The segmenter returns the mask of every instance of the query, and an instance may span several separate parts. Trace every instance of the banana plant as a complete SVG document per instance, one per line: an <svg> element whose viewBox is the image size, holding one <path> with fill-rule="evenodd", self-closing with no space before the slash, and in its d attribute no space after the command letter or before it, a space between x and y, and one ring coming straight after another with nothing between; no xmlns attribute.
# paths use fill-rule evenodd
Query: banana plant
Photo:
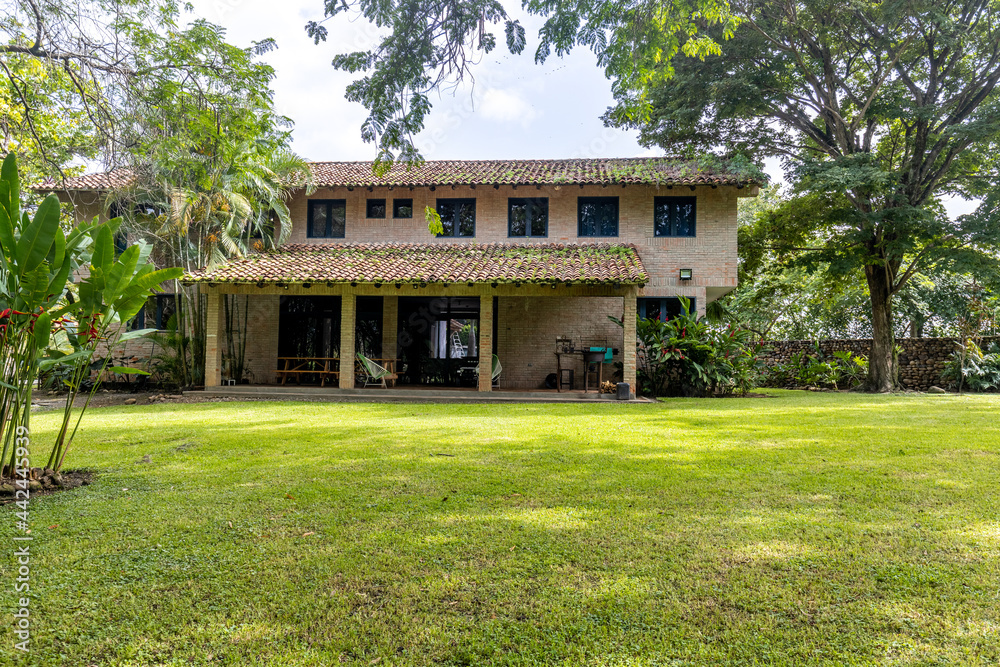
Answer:
<svg viewBox="0 0 1000 667"><path fill-rule="evenodd" d="M180 268L157 269L149 260L150 245L142 244L131 245L116 258L112 225L103 224L90 229L93 244L88 275L77 284L77 295L66 307L67 321L62 329L67 345L65 350L53 349L40 365L41 370L47 370L57 364L71 364L73 368L69 378L64 381L68 389L62 422L46 467L59 471L103 374L107 371L123 374L146 374L144 370L110 365L111 350L126 341L153 333L156 329L127 330L127 325L144 306L148 298L163 282L179 278L183 272ZM84 404L74 415L74 403L94 367L94 356L102 342L108 352L98 365L98 381L93 384Z"/></svg>

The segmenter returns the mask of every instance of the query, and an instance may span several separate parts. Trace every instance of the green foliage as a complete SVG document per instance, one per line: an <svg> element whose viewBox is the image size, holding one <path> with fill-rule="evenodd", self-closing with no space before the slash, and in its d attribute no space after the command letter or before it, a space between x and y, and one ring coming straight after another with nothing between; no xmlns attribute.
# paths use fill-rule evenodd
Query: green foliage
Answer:
<svg viewBox="0 0 1000 667"><path fill-rule="evenodd" d="M103 343L110 352L119 344L154 332L150 329L126 331L127 325L144 306L148 298L162 283L181 277L182 269L176 267L157 270L148 258L150 249L140 244L132 244L116 258L111 225L105 224L95 227L91 232L93 247L87 273L77 286L78 299L70 309L72 320L64 329L64 345L50 352L48 358L40 364L42 370L72 361L77 372L63 382L67 391L62 425L50 455L47 467L58 471L63 463L91 399L100 384L89 382L97 348ZM111 353L103 359L98 370L98 379L107 371L122 374L147 374L143 370L111 366ZM85 403L73 422L75 398L89 385L90 389Z"/></svg>
<svg viewBox="0 0 1000 667"><path fill-rule="evenodd" d="M985 351L972 341L968 341L963 349L956 350L948 361L942 374L942 378L951 382L956 389L964 389L976 392L1000 390L1000 345L993 343Z"/></svg>
<svg viewBox="0 0 1000 667"><path fill-rule="evenodd" d="M725 396L735 392L744 395L757 384L759 366L753 332L733 325L717 326L691 312L689 301L682 297L683 313L664 321L640 318L637 323L637 380L643 393L654 396Z"/></svg>
<svg viewBox="0 0 1000 667"><path fill-rule="evenodd" d="M836 351L829 355L824 352L817 341L812 352L801 351L791 355L788 362L780 363L763 367L761 386L781 388L804 387L814 386L836 389L852 389L862 386L867 379L868 367L867 357L846 351Z"/></svg>
<svg viewBox="0 0 1000 667"><path fill-rule="evenodd" d="M995 57L1000 28L991 18L994 5L968 0L943 6L933 1L868 3L846 11L834 3L810 0L785 4L733 2L732 9L741 22L718 55L708 55L703 62L681 58L673 60L674 76L647 90L651 114L636 113L627 98L607 115L608 122L639 129L642 142L672 151L721 151L724 155L782 156L795 183L794 197L766 215L759 226L777 258L794 254L799 265L828 273L832 279L866 282L873 339L871 388L885 390L892 387L893 301L916 274L997 272L995 249L1000 242L995 206L985 205L976 215L950 221L940 205L940 196L950 193L975 195L999 189L994 157L1000 134L999 62ZM721 42L720 28L709 25L706 33Z"/></svg>
<svg viewBox="0 0 1000 667"><path fill-rule="evenodd" d="M288 127L288 120L260 109L270 106L273 69L254 58L276 47L268 38L243 49L226 42L224 29L200 18L185 24L181 15L190 8L176 0L97 0L82 5L65 0L46 2L15 0L5 5L5 20L0 22L0 103L8 140L2 148L33 156L27 172L62 177L64 168L76 159L102 158L107 165L136 168L161 161L160 149L171 155L186 149L194 156L204 155L210 144L177 140L176 126L230 129L234 135L261 134L260 128ZM217 105L198 103L208 98L225 99L229 113L217 114Z"/></svg>
<svg viewBox="0 0 1000 667"><path fill-rule="evenodd" d="M427 222L428 229L432 236L440 236L444 234L443 224L440 216L435 207L427 206L425 208L425 218Z"/></svg>
<svg viewBox="0 0 1000 667"><path fill-rule="evenodd" d="M155 270L147 261L148 250L134 244L116 259L113 248L113 235L121 221L115 219L102 224L82 222L65 233L61 227L59 202L53 194L44 200L31 219L20 208L20 189L16 156L11 152L4 161L0 177L0 310L0 357L7 359L0 388L0 438L3 442L2 458L8 474L13 474L21 460L12 444L16 427L29 427L31 388L41 370L55 369L70 390L62 429L51 454L48 467L59 469L73 434L66 435L73 400L89 376L94 352L101 340L110 344L143 334L139 332L122 333L123 326L141 308L149 294L160 282L180 276L180 269ZM85 277L70 290L70 274L88 263ZM56 347L45 361L39 362L39 356L51 343Z"/></svg>
<svg viewBox="0 0 1000 667"><path fill-rule="evenodd" d="M70 307L62 300L69 276L89 254L89 234L102 227L84 223L65 233L61 227L58 199L52 195L46 198L31 217L21 209L20 182L16 157L12 152L6 156L0 169L0 358L5 359L0 386L0 439L3 445L0 461L9 475L13 476L22 461L14 444L14 434L19 427L29 428L32 386L38 374L38 353L48 345L53 327L62 327Z"/></svg>

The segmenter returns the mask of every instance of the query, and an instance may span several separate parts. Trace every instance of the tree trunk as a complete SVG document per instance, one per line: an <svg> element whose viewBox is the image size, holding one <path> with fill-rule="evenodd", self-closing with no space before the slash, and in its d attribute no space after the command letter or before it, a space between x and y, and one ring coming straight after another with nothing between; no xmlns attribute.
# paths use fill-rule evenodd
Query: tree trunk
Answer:
<svg viewBox="0 0 1000 667"><path fill-rule="evenodd" d="M895 340L892 324L892 311L890 285L890 279L884 266L869 264L864 268L871 298L873 339L869 357L869 368L866 386L868 390L876 392L892 392L896 387L896 361L894 352Z"/></svg>

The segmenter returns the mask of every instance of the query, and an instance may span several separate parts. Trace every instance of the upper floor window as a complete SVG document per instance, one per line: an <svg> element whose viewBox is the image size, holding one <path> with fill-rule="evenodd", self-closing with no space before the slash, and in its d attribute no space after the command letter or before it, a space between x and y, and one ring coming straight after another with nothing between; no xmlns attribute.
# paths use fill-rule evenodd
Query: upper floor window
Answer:
<svg viewBox="0 0 1000 667"><path fill-rule="evenodd" d="M307 237L312 238L344 238L346 229L346 200L342 199L332 200L308 200L308 214Z"/></svg>
<svg viewBox="0 0 1000 667"><path fill-rule="evenodd" d="M386 218L386 199L367 199L366 212L366 218Z"/></svg>
<svg viewBox="0 0 1000 667"><path fill-rule="evenodd" d="M609 236L613 237L619 235L619 197L579 197L578 202L578 236Z"/></svg>
<svg viewBox="0 0 1000 667"><path fill-rule="evenodd" d="M692 237L696 235L696 197L654 197L654 236L669 236Z"/></svg>
<svg viewBox="0 0 1000 667"><path fill-rule="evenodd" d="M508 236L513 237L545 237L548 233L548 198L509 198L508 203Z"/></svg>
<svg viewBox="0 0 1000 667"><path fill-rule="evenodd" d="M443 230L441 236L452 237L475 237L475 221L476 199L459 199L437 199L436 209L441 219Z"/></svg>
<svg viewBox="0 0 1000 667"><path fill-rule="evenodd" d="M393 199L393 218L413 218L413 200L409 198L405 199Z"/></svg>

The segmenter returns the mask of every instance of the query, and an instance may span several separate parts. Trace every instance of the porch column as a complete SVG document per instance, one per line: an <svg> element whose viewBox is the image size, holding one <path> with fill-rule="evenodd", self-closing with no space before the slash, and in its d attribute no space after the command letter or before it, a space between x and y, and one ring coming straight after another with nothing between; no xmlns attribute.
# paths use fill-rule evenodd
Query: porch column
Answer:
<svg viewBox="0 0 1000 667"><path fill-rule="evenodd" d="M624 329L622 354L623 364L623 381L629 384L632 397L636 392L637 340L637 288L633 286L629 288L623 299L624 305L623 321Z"/></svg>
<svg viewBox="0 0 1000 667"><path fill-rule="evenodd" d="M352 293L342 295L341 329L340 340L340 351L339 355L340 361L339 388L344 389L353 389L355 384L355 354L356 346L355 341L356 319L356 295Z"/></svg>
<svg viewBox="0 0 1000 667"><path fill-rule="evenodd" d="M223 341L220 331L224 318L220 315L223 305L222 300L224 296L219 293L217 289L211 289L207 295L205 358L204 380L205 388L221 386L222 354Z"/></svg>
<svg viewBox="0 0 1000 667"><path fill-rule="evenodd" d="M395 359L397 355L398 302L398 296L384 296L383 301L382 340L382 358Z"/></svg>
<svg viewBox="0 0 1000 667"><path fill-rule="evenodd" d="M480 299L479 336L479 392L488 392L492 390L492 360L494 345L492 336L493 330L493 295L482 295Z"/></svg>

